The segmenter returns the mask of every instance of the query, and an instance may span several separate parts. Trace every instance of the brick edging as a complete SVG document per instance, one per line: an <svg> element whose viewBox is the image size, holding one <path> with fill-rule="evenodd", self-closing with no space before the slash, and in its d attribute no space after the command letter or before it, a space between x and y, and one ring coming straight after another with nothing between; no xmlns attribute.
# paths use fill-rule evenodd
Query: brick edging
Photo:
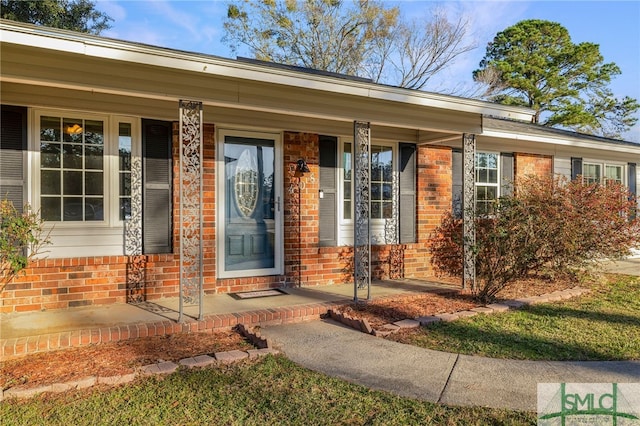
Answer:
<svg viewBox="0 0 640 426"><path fill-rule="evenodd" d="M331 309L328 313L331 318L358 331L378 337L385 337L402 329L415 328L437 322L443 321L450 322L462 317L467 317L474 316L478 314L487 314L507 311L511 309L517 309L523 306L533 305L546 302L563 300L579 296L590 291L589 289L577 286L568 289L525 298L512 299L477 307L467 310L450 313L446 313L409 319L409 318L397 321L393 323L383 325L381 330L372 328L366 319L362 319L354 318L335 309ZM418 298L411 294L410 299Z"/></svg>
<svg viewBox="0 0 640 426"><path fill-rule="evenodd" d="M30 388L21 386L14 387L4 390L0 390L0 401L11 398L20 399L30 398L46 392L53 393L59 393L79 389L83 389L99 385L105 385L112 386L129 383L141 376L160 375L174 373L180 366L190 369L210 366L214 364L228 364L246 359L256 358L270 354L277 355L278 351L271 348L262 348L243 351L237 350L213 353L213 356L203 355L181 359L178 363L170 362L160 362L137 368L135 372L123 375L107 376L89 376L67 382L57 383Z"/></svg>
<svg viewBox="0 0 640 426"><path fill-rule="evenodd" d="M228 330L239 324L244 324L248 326L265 325L276 325L313 320L317 320L331 309L349 302L346 298L334 301L255 310L237 313L217 314L206 315L202 320L189 319L181 323L177 323L169 320L162 320L146 323L138 323L108 327L93 328L8 339L0 339L0 360L4 361L32 354L74 347L82 347L87 345L122 341L142 337L158 336L209 330Z"/></svg>

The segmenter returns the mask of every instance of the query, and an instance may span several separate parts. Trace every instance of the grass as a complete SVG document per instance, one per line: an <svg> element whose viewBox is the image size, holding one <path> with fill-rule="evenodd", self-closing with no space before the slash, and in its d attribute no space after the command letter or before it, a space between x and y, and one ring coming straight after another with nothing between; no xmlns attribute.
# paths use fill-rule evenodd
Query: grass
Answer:
<svg viewBox="0 0 640 426"><path fill-rule="evenodd" d="M448 323L438 323L421 329L416 333L398 336L397 340L427 348L458 353L498 358L540 360L640 360L640 277L614 275L592 288L591 293L574 300L530 306L500 314L482 315L461 319Z"/></svg>
<svg viewBox="0 0 640 426"><path fill-rule="evenodd" d="M398 425L431 424L446 425L535 424L535 414L476 407L451 407L400 397L352 384L301 368L282 356L269 356L258 361L224 367L195 370L181 370L164 378L146 378L129 385L115 388L75 391L57 395L44 395L25 401L8 400L0 403L0 417L4 426L44 424L51 425L198 425L202 424L223 425Z"/></svg>

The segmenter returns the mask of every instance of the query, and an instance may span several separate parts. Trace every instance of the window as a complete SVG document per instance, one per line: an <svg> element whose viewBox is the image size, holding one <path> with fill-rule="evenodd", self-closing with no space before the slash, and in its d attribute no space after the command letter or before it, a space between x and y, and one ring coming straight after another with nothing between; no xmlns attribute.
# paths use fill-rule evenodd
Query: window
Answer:
<svg viewBox="0 0 640 426"><path fill-rule="evenodd" d="M118 146L119 170L119 219L124 220L129 219L131 215L131 166L132 144L132 123L119 123Z"/></svg>
<svg viewBox="0 0 640 426"><path fill-rule="evenodd" d="M371 202L370 213L372 219L388 219L392 218L393 212L393 196L394 150L391 145L375 145L371 144ZM353 180L352 143L347 142L343 143L342 166L342 177L343 220L352 220L353 216L353 200L352 196L353 186Z"/></svg>
<svg viewBox="0 0 640 426"><path fill-rule="evenodd" d="M491 213L493 204L498 198L500 194L499 173L499 154L495 153L489 153L477 152L475 158L476 184L476 213L479 215L486 215Z"/></svg>
<svg viewBox="0 0 640 426"><path fill-rule="evenodd" d="M36 112L37 138L36 143L39 150L39 176L36 183L36 190L42 219L48 222L79 223L102 225L117 224L129 218L131 214L131 173L132 155L138 155L135 120L123 117L95 116L89 114L65 112Z"/></svg>
<svg viewBox="0 0 640 426"><path fill-rule="evenodd" d="M385 225L393 216L394 195L398 188L394 188L394 175L397 171L397 144L378 143L370 146L371 154L371 187L370 206L372 242L378 244L391 243L389 236L385 234ZM341 207L341 214L342 220L339 225L340 233L339 244L351 244L353 239L353 222L355 201L353 197L354 185L353 142L343 142L341 153L341 193L338 198L342 200Z"/></svg>
<svg viewBox="0 0 640 426"><path fill-rule="evenodd" d="M624 166L621 165L587 162L583 162L582 169L582 181L588 184L597 183L601 183L606 185L607 182L613 181L624 184Z"/></svg>
<svg viewBox="0 0 640 426"><path fill-rule="evenodd" d="M84 221L104 221L104 121L60 116L40 116L40 158L41 162L40 187L41 197L40 201L42 218L47 221L61 221L65 222Z"/></svg>

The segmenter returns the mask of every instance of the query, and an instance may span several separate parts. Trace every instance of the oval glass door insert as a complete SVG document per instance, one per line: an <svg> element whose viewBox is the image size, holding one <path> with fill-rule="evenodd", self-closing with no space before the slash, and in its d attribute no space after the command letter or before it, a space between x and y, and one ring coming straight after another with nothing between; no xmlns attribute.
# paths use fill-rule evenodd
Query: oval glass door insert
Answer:
<svg viewBox="0 0 640 426"><path fill-rule="evenodd" d="M259 189L259 174L257 161L254 154L251 149L245 149L240 156L235 170L234 185L234 196L236 204L240 213L244 218L248 218L252 216L257 206Z"/></svg>

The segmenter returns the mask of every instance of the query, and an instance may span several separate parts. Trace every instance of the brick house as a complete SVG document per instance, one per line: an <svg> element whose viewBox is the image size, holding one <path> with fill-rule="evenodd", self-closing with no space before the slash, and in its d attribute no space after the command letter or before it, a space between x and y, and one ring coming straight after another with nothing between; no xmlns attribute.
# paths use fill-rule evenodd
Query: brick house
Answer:
<svg viewBox="0 0 640 426"><path fill-rule="evenodd" d="M433 275L425 243L444 212L460 205L463 182L463 139L473 140L475 151L475 192L478 209L508 191L508 183L522 175L559 173L594 180L617 179L636 193L640 145L529 125L533 110L374 84L366 80L239 59L231 60L17 23L1 21L1 91L2 115L0 191L18 206L27 201L45 219L53 240L46 258L36 262L4 290L0 312L9 313L127 302L132 296L148 300L178 296L181 269L180 254L188 240L181 231L195 225L187 216L182 166L195 157L202 188L197 196L203 290L210 294L292 286L315 286L353 281L356 161L359 130L364 130L371 163L368 219L372 278L425 278ZM183 100L195 101L201 109L201 153L193 157L185 154L183 142L187 137ZM127 252L131 228L140 252Z"/></svg>

